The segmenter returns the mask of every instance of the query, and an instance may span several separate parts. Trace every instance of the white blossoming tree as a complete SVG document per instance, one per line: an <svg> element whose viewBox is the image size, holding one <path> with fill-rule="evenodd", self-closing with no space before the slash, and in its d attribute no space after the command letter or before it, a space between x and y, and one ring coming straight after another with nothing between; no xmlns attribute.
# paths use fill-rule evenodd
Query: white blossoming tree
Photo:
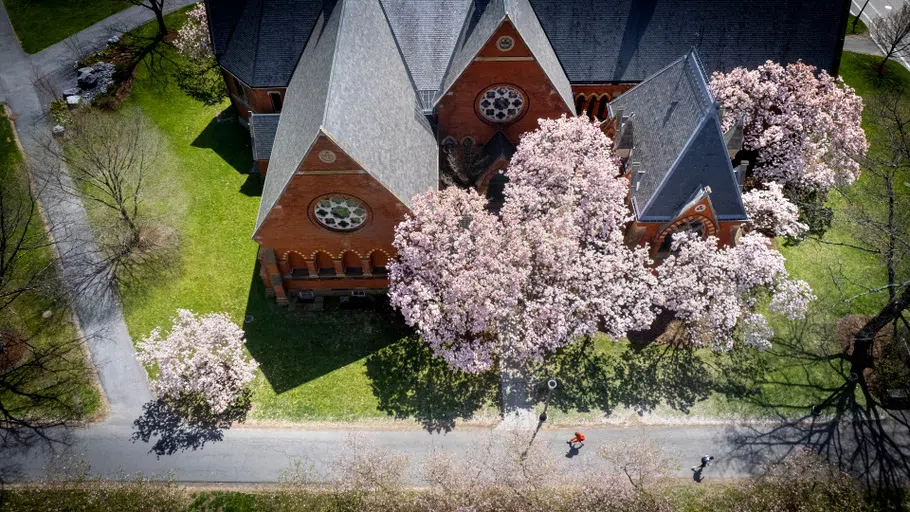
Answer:
<svg viewBox="0 0 910 512"><path fill-rule="evenodd" d="M692 344L721 349L732 349L737 339L762 349L770 347L770 340L773 334L764 316L754 310L764 293L771 293L770 311L795 319L803 317L814 297L807 283L790 279L784 265L784 257L770 246L770 240L759 234L746 234L736 246L719 248L717 239L712 237L702 240L690 233L674 235L673 252L658 268L660 291L656 296L658 305L671 311L684 323L688 339Z"/></svg>
<svg viewBox="0 0 910 512"><path fill-rule="evenodd" d="M742 197L744 206L749 219L748 227L769 237L782 236L794 238L799 238L808 231L809 226L799 221L799 208L785 197L782 186L774 182L764 184L764 190L756 188L745 193Z"/></svg>
<svg viewBox="0 0 910 512"><path fill-rule="evenodd" d="M138 356L141 362L151 368L157 369L157 373L152 382L152 389L159 399L170 401L187 400L204 403L211 413L218 414L243 403L247 399L246 392L248 384L253 380L258 364L247 356L244 350L244 332L223 313L200 315L181 309L173 321L170 331L164 334L158 327L139 343L140 352Z"/></svg>
<svg viewBox="0 0 910 512"><path fill-rule="evenodd" d="M208 105L214 105L219 103L227 97L227 90L212 48L211 38L208 27L206 8L202 2L189 11L187 20L183 27L179 30L178 35L173 44L177 51L182 57L174 73L178 86L188 95Z"/></svg>

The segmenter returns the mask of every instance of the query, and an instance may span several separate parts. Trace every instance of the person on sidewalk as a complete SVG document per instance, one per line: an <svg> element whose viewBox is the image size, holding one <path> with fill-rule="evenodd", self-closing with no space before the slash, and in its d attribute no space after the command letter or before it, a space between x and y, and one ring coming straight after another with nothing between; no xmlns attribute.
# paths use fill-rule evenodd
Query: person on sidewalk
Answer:
<svg viewBox="0 0 910 512"><path fill-rule="evenodd" d="M580 444L579 448L584 445L585 437L582 433L578 432L574 433L575 437L574 437L568 441L568 444L574 448L574 444L578 443Z"/></svg>
<svg viewBox="0 0 910 512"><path fill-rule="evenodd" d="M708 455L704 455L701 459L701 464L697 466L693 466L691 469L694 471L699 472L711 464L715 457Z"/></svg>

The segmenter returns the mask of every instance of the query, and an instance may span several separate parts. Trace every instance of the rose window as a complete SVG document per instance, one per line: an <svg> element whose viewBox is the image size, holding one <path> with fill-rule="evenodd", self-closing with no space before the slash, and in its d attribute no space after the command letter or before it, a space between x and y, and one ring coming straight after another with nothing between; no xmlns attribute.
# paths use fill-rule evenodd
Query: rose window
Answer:
<svg viewBox="0 0 910 512"><path fill-rule="evenodd" d="M320 199L317 203L314 210L315 216L319 223L328 228L339 230L352 230L361 227L367 219L367 211L364 205L359 201L349 197L335 196L331 196Z"/></svg>
<svg viewBox="0 0 910 512"><path fill-rule="evenodd" d="M491 88L483 92L478 101L478 109L482 116L486 119L493 122L502 123L512 121L518 118L521 114L525 105L525 97L520 91L513 87L504 85L500 85Z"/></svg>

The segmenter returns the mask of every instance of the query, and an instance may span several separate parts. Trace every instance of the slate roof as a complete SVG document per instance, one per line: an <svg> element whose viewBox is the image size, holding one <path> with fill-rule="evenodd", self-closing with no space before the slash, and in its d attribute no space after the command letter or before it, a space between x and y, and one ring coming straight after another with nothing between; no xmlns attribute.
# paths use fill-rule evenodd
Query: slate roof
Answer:
<svg viewBox="0 0 910 512"><path fill-rule="evenodd" d="M623 117L628 117L634 128L632 135L632 148L627 164L631 170L631 198L637 219L644 222L673 220L693 195L706 186L711 188L712 203L719 220L746 220L739 187L726 148L715 101L708 89L705 75L694 52L690 52L610 103L610 113L615 116L617 107L623 107Z"/></svg>
<svg viewBox="0 0 910 512"><path fill-rule="evenodd" d="M470 20L461 44L456 46L450 65L445 74L437 100L449 89L467 68L474 58L506 19L512 23L570 110L574 112L574 103L570 84L556 54L551 46L534 10L526 0L489 0L479 17L473 16Z"/></svg>
<svg viewBox="0 0 910 512"><path fill-rule="evenodd" d="M779 62L793 62L800 60L832 72L837 63L842 43L842 30L850 0L529 0L537 15L570 80L574 83L640 81L655 73L679 56L694 47L703 58L707 71L727 71L737 66L755 67L770 59Z"/></svg>
<svg viewBox="0 0 910 512"><path fill-rule="evenodd" d="M382 0L382 4L417 90L429 98L430 107L440 86L442 79L471 7L471 0Z"/></svg>
<svg viewBox="0 0 910 512"><path fill-rule="evenodd" d="M272 150L277 128L279 122L280 114L261 114L253 113L250 120L250 130L253 143L253 150L254 160L269 160L271 155Z"/></svg>
<svg viewBox="0 0 910 512"><path fill-rule="evenodd" d="M297 67L286 95L285 108L281 114L260 206L257 231L283 192L318 135L323 132L405 205L409 206L414 195L436 188L438 183L438 146L431 126L418 107L417 95L391 29L378 0L346 0L337 4L319 23Z"/></svg>
<svg viewBox="0 0 910 512"><path fill-rule="evenodd" d="M251 87L286 87L323 7L323 0L247 0L238 16L237 4L240 0L228 0L227 7L216 7L216 13L220 8L223 13L213 19L215 49L222 47L220 62L222 66ZM235 23L226 43L220 42L226 38L222 32L232 19ZM218 5L218 0L209 3Z"/></svg>

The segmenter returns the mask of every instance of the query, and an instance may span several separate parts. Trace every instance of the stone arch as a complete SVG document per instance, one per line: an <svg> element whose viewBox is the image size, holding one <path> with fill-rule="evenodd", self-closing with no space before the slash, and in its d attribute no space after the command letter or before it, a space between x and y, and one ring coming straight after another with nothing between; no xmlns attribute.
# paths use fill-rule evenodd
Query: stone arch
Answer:
<svg viewBox="0 0 910 512"><path fill-rule="evenodd" d="M374 275L383 276L388 274L388 265L391 258L383 249L374 249L369 255L370 266Z"/></svg>
<svg viewBox="0 0 910 512"><path fill-rule="evenodd" d="M575 108L577 116L585 115L593 120L604 121L608 116L608 112L607 108L609 103L612 99L611 95L607 93L599 94L586 94L582 93L575 96Z"/></svg>
<svg viewBox="0 0 910 512"><path fill-rule="evenodd" d="M702 239L715 235L718 228L713 221L704 215L695 214L678 219L661 231L658 235L654 242L655 254L658 258L664 258L670 254L670 248L672 241L672 234L679 232L694 232Z"/></svg>
<svg viewBox="0 0 910 512"><path fill-rule="evenodd" d="M284 256L288 268L288 272L293 276L308 276L309 272L306 257L302 254L296 251L287 251Z"/></svg>
<svg viewBox="0 0 910 512"><path fill-rule="evenodd" d="M321 276L336 276L336 270L332 256L328 253L322 250L314 252L313 259L317 273Z"/></svg>
<svg viewBox="0 0 910 512"><path fill-rule="evenodd" d="M344 252L343 253L341 259L345 275L352 276L364 275L364 270L361 256L355 251L349 250Z"/></svg>

